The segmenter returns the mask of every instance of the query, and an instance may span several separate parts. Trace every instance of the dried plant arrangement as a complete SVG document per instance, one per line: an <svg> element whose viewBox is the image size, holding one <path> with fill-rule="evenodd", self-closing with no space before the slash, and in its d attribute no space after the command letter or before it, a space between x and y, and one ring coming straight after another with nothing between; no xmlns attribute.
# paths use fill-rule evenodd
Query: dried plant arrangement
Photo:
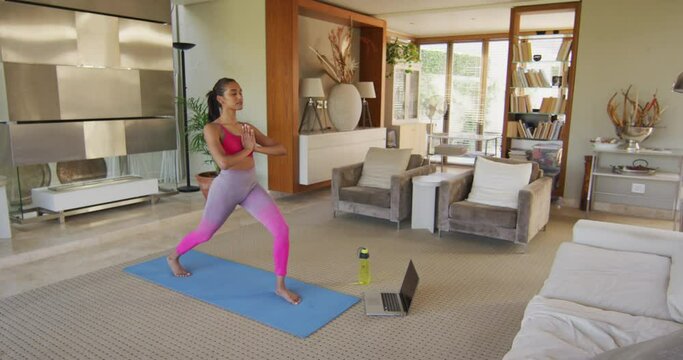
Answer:
<svg viewBox="0 0 683 360"><path fill-rule="evenodd" d="M351 56L351 45L352 40L350 27L341 26L330 31L328 38L332 51L332 60L322 54L313 47L309 47L316 55L323 66L323 68L330 77L338 83L352 83L354 74L358 64Z"/></svg>
<svg viewBox="0 0 683 360"><path fill-rule="evenodd" d="M621 90L624 100L622 104L617 103L617 92L615 92L609 100L607 106L607 112L614 126L620 129L625 126L640 127L654 127L661 119L661 114L665 111L666 107L662 108L659 103L656 96L656 91L653 95L651 100L642 105L639 102L639 97L637 92L634 99L629 96L632 86L631 84L625 91ZM622 110L617 109L622 105Z"/></svg>

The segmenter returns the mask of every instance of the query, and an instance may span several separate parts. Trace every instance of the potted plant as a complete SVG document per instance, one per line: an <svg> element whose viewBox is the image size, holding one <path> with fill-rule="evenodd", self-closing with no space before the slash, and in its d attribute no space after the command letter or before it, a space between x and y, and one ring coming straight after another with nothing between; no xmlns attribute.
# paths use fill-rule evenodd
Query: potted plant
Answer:
<svg viewBox="0 0 683 360"><path fill-rule="evenodd" d="M203 132L205 125L209 123L208 112L208 108L206 102L201 99L191 97L186 99L178 98L178 102L186 106L190 113L187 123L187 129L189 140L188 146L190 151L203 154L207 156L204 162L207 164L212 165L215 170L202 172L195 176L201 191L206 199L209 188L214 178L218 176L220 169L211 156Z"/></svg>
<svg viewBox="0 0 683 360"><path fill-rule="evenodd" d="M419 48L413 42L400 42L397 38L394 41L387 44L386 57L386 62L391 65L395 65L400 63L404 63L408 65L407 73L411 72L411 65L420 61L420 55ZM389 73L386 77L391 77L393 73Z"/></svg>

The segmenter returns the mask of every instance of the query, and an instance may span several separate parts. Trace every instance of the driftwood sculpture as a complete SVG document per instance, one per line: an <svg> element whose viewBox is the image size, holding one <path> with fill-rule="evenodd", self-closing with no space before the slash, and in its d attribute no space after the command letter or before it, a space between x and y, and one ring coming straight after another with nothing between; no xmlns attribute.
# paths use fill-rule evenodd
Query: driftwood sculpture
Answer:
<svg viewBox="0 0 683 360"><path fill-rule="evenodd" d="M608 102L607 107L607 112L614 126L621 130L624 126L641 127L654 127L660 121L660 117L666 108L661 108L656 96L656 92L653 94L652 99L643 105L639 103L638 93L633 100L629 95L632 85L629 85L626 91L620 90L624 98L623 103L618 104L616 98L619 93L615 92ZM618 109L620 105L622 106L621 115Z"/></svg>

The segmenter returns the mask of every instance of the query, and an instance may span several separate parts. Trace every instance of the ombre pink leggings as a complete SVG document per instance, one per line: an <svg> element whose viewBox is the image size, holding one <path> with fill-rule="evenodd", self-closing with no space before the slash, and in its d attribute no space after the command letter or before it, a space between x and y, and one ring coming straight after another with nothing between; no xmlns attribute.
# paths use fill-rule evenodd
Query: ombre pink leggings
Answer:
<svg viewBox="0 0 683 360"><path fill-rule="evenodd" d="M237 206L239 204L267 228L274 238L273 249L274 271L277 276L285 276L287 272L287 266L289 250L289 227L270 195L257 183L254 168L247 170L222 170L218 177L212 181L202 219L198 227L183 238L176 248L176 252L181 255L198 245L211 239L214 233L220 228Z"/></svg>

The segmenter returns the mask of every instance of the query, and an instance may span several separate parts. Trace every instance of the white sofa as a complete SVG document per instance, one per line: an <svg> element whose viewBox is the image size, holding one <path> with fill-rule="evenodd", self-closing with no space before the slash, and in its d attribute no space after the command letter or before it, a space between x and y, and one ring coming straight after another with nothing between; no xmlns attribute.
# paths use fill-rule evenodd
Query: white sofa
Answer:
<svg viewBox="0 0 683 360"><path fill-rule="evenodd" d="M586 220L579 220L574 227L572 242L564 243L559 248L548 278L540 292L527 305L519 333L515 336L511 349L503 359L590 359L601 353L601 358L623 358L623 354L609 357L609 353L620 351L635 354L639 343L653 339L668 338L668 342L660 342L669 349L655 349L664 354L679 353L674 359L683 358L683 234L678 232ZM652 354L633 358L657 358ZM670 344L681 344L673 350Z"/></svg>

